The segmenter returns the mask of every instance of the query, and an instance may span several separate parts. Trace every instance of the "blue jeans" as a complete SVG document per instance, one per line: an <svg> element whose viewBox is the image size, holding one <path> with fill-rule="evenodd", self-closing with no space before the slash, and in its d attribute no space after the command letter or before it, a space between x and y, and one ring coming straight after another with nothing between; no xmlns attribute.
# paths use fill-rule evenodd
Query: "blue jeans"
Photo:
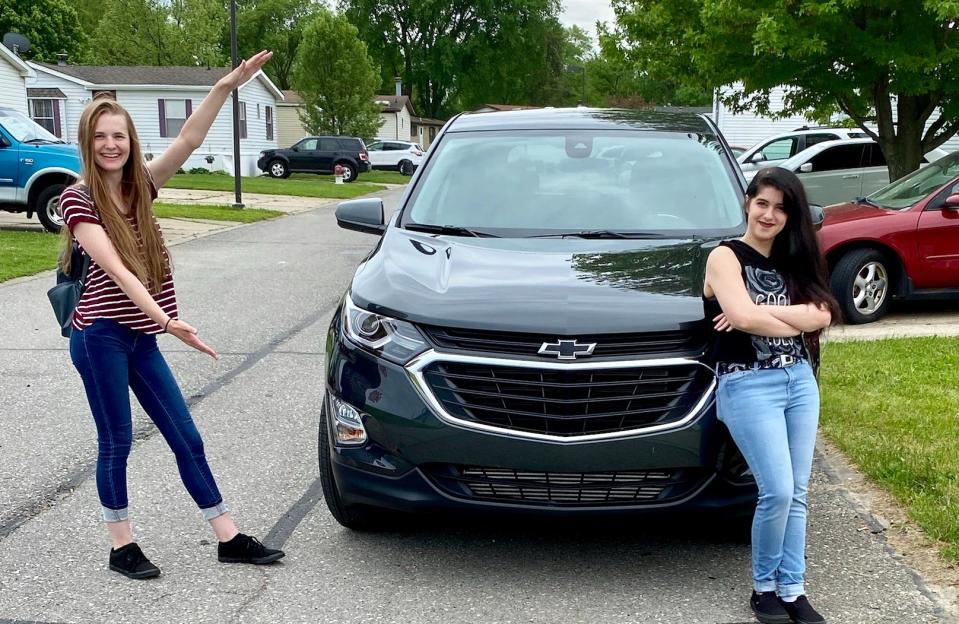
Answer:
<svg viewBox="0 0 959 624"><path fill-rule="evenodd" d="M819 413L819 388L808 362L802 361L788 368L739 371L720 376L717 394L717 416L724 422L755 476L760 492L752 527L752 570L755 590L759 592L776 591L786 599L804 594L806 521L807 517L806 494L811 471Z"/></svg>
<svg viewBox="0 0 959 624"><path fill-rule="evenodd" d="M128 503L126 477L127 460L132 446L132 421L129 389L131 389L174 453L182 481L207 520L211 519L227 511L205 457L202 439L192 419L177 383L158 348L155 336L132 330L110 319L99 319L84 330L73 330L70 339L70 352L72 360L82 379L97 429L98 447L96 482L104 520L110 523L128 519Z"/></svg>

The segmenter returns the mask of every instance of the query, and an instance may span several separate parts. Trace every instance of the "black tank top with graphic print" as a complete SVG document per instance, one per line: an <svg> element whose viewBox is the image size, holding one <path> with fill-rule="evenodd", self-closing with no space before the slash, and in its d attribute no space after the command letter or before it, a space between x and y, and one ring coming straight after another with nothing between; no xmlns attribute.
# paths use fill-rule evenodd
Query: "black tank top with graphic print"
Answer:
<svg viewBox="0 0 959 624"><path fill-rule="evenodd" d="M808 359L801 336L789 337L770 337L758 336L734 329L728 332L713 332L714 340L710 355L712 362L752 364L783 355ZM742 276L750 298L758 305L791 305L791 297L786 281L771 259L767 258L744 242L737 240L720 242L734 252L742 267ZM704 306L708 323L722 311L717 299L704 297Z"/></svg>

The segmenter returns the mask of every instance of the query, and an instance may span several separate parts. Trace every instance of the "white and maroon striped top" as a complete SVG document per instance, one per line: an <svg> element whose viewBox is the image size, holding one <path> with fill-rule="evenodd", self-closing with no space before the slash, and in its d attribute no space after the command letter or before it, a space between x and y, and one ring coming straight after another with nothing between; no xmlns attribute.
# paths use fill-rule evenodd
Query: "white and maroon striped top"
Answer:
<svg viewBox="0 0 959 624"><path fill-rule="evenodd" d="M108 318L135 330L150 334L162 333L164 329L151 319L135 304L91 257L84 290L74 313L72 328L82 330L98 319ZM72 233L77 223L86 222L104 226L90 196L84 186L71 186L60 195L60 206L65 224ZM172 274L168 269L160 293L152 296L162 310L172 318L179 318ZM135 217L128 214L127 219L137 236L138 230ZM157 193L151 182L151 199L156 199Z"/></svg>

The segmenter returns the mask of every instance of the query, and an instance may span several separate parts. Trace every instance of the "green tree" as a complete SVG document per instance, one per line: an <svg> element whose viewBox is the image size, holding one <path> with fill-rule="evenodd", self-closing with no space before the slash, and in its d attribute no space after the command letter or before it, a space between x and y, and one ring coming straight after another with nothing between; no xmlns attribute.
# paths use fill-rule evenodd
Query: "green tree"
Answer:
<svg viewBox="0 0 959 624"><path fill-rule="evenodd" d="M193 65L216 67L227 65L229 57L228 50L221 45L223 32L229 34L229 13L226 6L222 0L173 0L170 4L170 17L172 21L170 35L173 40L171 59L175 65Z"/></svg>
<svg viewBox="0 0 959 624"><path fill-rule="evenodd" d="M319 10L305 28L293 68L293 86L303 98L304 104L301 120L309 132L316 134L343 134L369 139L375 135L381 124L379 109L373 100L378 82L378 72L368 54L366 45L357 37L357 29L342 16L333 14L327 10Z"/></svg>
<svg viewBox="0 0 959 624"><path fill-rule="evenodd" d="M323 3L316 0L246 0L239 8L237 19L238 45L241 57L247 57L263 49L269 49L274 53L271 61L264 67L264 71L280 89L292 89L292 70L305 25L317 10L324 7ZM228 50L229 41L227 32L226 46Z"/></svg>
<svg viewBox="0 0 959 624"><path fill-rule="evenodd" d="M613 0L614 9L633 58L651 77L696 76L714 87L742 82L742 88L723 97L736 110L754 109L761 114L785 116L798 113L822 118L837 110L846 114L879 143L888 162L890 178L894 180L918 168L923 154L943 144L959 130L959 43L956 26L959 4L952 0L744 0ZM772 112L770 91L781 85L788 89L784 110ZM942 115L925 127L938 108Z"/></svg>
<svg viewBox="0 0 959 624"><path fill-rule="evenodd" d="M175 45L168 7L157 0L111 0L106 5L101 19L90 40L90 58L93 63L108 65L174 65Z"/></svg>
<svg viewBox="0 0 959 624"><path fill-rule="evenodd" d="M31 43L29 51L22 53L23 58L43 62L56 62L58 53L64 53L73 58L78 58L83 50L86 39L81 28L78 13L69 0L1 0L0 5L0 36L8 32L17 32L27 37Z"/></svg>
<svg viewBox="0 0 959 624"><path fill-rule="evenodd" d="M439 117L456 111L461 102L475 102L481 95L479 75L491 89L488 94L512 98L527 95L498 82L513 82L512 72L504 69L519 70L523 76L549 82L548 72L555 72L554 58L562 59L562 48L556 49L556 38L545 41L541 37L549 34L550 20L554 21L559 11L559 0L340 0L340 5L376 58L381 59L390 73L403 77L404 91L411 96L418 113L432 117ZM525 88L528 94L536 88Z"/></svg>

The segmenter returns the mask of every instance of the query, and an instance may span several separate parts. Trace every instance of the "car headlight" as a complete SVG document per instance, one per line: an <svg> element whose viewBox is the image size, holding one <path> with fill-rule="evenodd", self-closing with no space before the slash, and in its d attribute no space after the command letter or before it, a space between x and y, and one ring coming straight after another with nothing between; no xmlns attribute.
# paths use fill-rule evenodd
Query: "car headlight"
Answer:
<svg viewBox="0 0 959 624"><path fill-rule="evenodd" d="M266 152L265 151L261 151L259 154L259 158L262 158L266 156Z"/></svg>
<svg viewBox="0 0 959 624"><path fill-rule="evenodd" d="M410 360L428 349L429 345L417 328L409 322L370 312L356 306L348 295L345 299L344 320L345 332L349 339L379 356L404 366Z"/></svg>

